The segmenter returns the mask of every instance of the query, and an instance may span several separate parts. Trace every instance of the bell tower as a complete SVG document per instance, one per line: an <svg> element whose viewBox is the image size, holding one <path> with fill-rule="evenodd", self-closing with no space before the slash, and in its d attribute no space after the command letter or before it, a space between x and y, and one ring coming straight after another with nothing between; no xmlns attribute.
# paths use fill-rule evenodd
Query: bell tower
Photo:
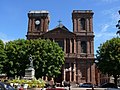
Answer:
<svg viewBox="0 0 120 90"><path fill-rule="evenodd" d="M94 63L93 63L95 59L94 56L94 39L93 24L93 14L94 14L92 10L73 10L72 14L73 30L73 31L76 35L76 52L77 56L81 56L78 58L77 57L77 62L76 60L77 66L78 66L76 72L77 70L77 81L81 83L82 81L82 83L86 82L90 82L94 84L96 83L95 68L95 67Z"/></svg>
<svg viewBox="0 0 120 90"><path fill-rule="evenodd" d="M73 32L77 33L82 32L93 32L93 16L94 12L93 14L92 10L73 10L72 14L73 28Z"/></svg>
<svg viewBox="0 0 120 90"><path fill-rule="evenodd" d="M26 34L27 39L35 39L40 37L40 35L48 31L49 23L49 12L47 11L42 11L44 10L40 11L29 11L28 16L28 29L27 36Z"/></svg>

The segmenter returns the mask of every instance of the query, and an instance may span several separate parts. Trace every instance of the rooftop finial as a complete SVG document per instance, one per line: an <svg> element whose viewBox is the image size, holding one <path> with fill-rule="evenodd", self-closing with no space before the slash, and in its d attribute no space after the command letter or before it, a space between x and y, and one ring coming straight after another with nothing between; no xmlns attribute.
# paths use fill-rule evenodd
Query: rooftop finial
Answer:
<svg viewBox="0 0 120 90"><path fill-rule="evenodd" d="M60 27L62 21L60 19L58 22Z"/></svg>

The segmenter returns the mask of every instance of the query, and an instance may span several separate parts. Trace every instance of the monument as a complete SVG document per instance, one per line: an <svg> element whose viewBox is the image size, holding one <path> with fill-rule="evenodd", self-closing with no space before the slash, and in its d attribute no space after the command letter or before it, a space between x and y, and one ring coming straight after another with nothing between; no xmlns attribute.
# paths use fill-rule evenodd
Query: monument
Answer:
<svg viewBox="0 0 120 90"><path fill-rule="evenodd" d="M25 75L24 79L33 79L35 76L35 71L33 65L33 61L31 53L29 57L30 64L28 68L26 69L25 70Z"/></svg>

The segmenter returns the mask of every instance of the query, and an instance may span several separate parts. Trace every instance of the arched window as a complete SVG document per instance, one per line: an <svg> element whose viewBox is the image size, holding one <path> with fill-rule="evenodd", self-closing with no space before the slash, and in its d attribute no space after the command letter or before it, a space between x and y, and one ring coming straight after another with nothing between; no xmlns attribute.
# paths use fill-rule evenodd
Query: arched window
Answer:
<svg viewBox="0 0 120 90"><path fill-rule="evenodd" d="M81 44L81 53L86 53L87 51L87 45L86 41L82 41Z"/></svg>
<svg viewBox="0 0 120 90"><path fill-rule="evenodd" d="M81 26L81 30L85 30L85 19L83 18L81 18L80 22Z"/></svg>

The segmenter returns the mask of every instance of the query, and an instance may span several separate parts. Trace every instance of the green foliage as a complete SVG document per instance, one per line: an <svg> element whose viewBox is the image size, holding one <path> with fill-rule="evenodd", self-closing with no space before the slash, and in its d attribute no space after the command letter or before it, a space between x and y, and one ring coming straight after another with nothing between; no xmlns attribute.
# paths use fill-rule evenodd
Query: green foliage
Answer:
<svg viewBox="0 0 120 90"><path fill-rule="evenodd" d="M64 63L64 53L57 43L53 42L49 40L38 39L34 40L29 40L20 39L12 41L11 41L7 43L6 42L5 49L7 57L7 61L4 65L4 69L5 73L7 73L8 76L12 76L14 77L15 75L20 76L24 76L25 72L25 69L28 68L30 62L29 59L29 55L31 54L33 58L33 62L35 70L35 74L36 78L38 78L44 76L56 77L60 72L61 68Z"/></svg>
<svg viewBox="0 0 120 90"><path fill-rule="evenodd" d="M35 73L37 78L39 77L46 76L54 77L58 75L59 73L60 75L60 72L61 68L64 63L64 53L57 43L53 42L52 42L49 40L42 40L39 39L35 40L30 40L30 49L28 49L28 52L32 54L34 60L33 64L34 62L34 67L36 71Z"/></svg>
<svg viewBox="0 0 120 90"><path fill-rule="evenodd" d="M8 77L9 76L16 76L14 75L23 76L24 75L24 71L26 71L23 69L27 68L28 64L29 61L27 60L28 56L26 54L26 47L25 49L27 41L23 39L19 39L17 40L11 41L7 43L6 42L5 49L7 57L7 63L5 63L4 67L4 71L7 72Z"/></svg>
<svg viewBox="0 0 120 90"><path fill-rule="evenodd" d="M6 61L6 55L4 49L4 44L2 40L0 40L0 73L3 73L3 65Z"/></svg>
<svg viewBox="0 0 120 90"><path fill-rule="evenodd" d="M104 43L100 45L98 49L100 50L97 50L97 55L96 56L98 61L97 65L100 71L106 74L113 75L115 77L119 76L120 74L120 38L118 37L114 38L110 39L112 40L108 40Z"/></svg>

